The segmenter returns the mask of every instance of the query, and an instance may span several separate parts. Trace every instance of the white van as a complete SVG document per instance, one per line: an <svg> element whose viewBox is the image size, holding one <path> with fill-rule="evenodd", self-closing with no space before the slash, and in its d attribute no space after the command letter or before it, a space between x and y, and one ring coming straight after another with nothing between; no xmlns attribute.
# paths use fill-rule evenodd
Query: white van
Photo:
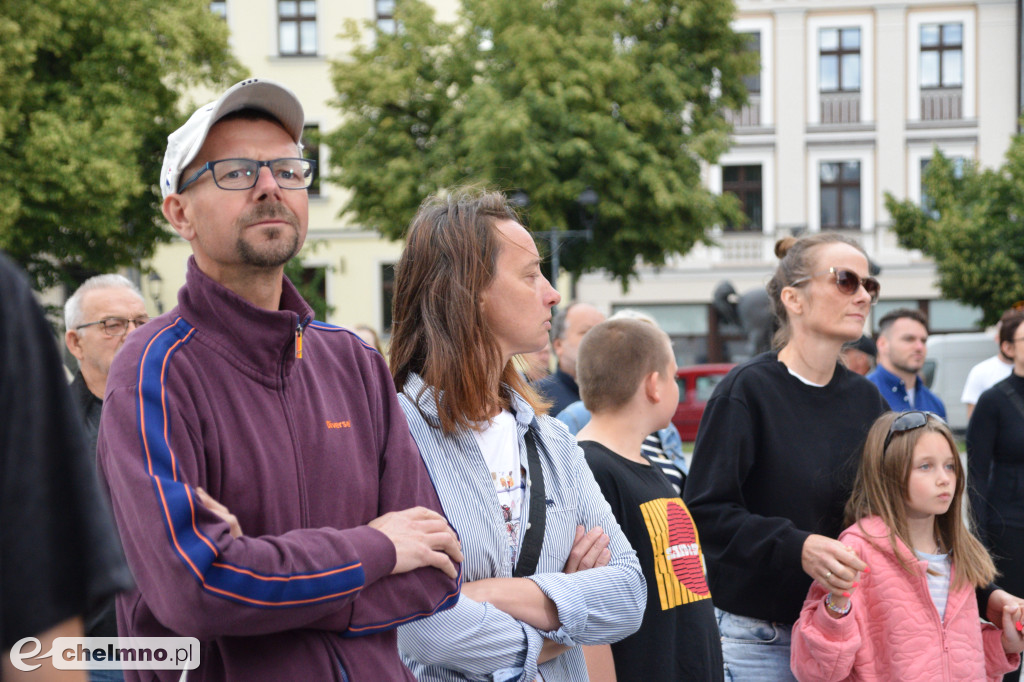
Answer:
<svg viewBox="0 0 1024 682"><path fill-rule="evenodd" d="M927 357L922 372L925 383L943 402L946 408L948 425L956 432L965 432L968 421L966 407L960 400L968 373L974 365L996 354L997 346L994 332L932 334L927 341Z"/></svg>

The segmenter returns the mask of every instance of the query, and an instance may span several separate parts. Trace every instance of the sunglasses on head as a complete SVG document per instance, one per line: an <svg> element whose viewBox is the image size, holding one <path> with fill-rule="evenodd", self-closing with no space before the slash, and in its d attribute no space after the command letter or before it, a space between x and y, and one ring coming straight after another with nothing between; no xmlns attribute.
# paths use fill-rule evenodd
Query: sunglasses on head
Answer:
<svg viewBox="0 0 1024 682"><path fill-rule="evenodd" d="M945 422L940 416L932 412L920 411L908 411L900 414L891 424L883 446L883 454L887 451L894 434L907 432L924 426L928 423L929 418L933 418L944 424Z"/></svg>
<svg viewBox="0 0 1024 682"><path fill-rule="evenodd" d="M827 270L797 279L789 286L796 286L824 274L830 274L834 276L834 281L839 291L847 295L854 295L862 285L869 295L871 305L877 303L880 292L880 284L876 278L870 276L862 278L856 273L847 269L831 267Z"/></svg>

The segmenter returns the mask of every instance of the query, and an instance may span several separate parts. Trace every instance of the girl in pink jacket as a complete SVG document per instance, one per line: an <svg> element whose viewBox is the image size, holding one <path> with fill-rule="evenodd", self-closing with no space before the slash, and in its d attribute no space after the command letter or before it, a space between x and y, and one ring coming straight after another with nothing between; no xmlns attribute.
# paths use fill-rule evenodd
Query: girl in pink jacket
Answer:
<svg viewBox="0 0 1024 682"><path fill-rule="evenodd" d="M974 588L990 584L995 575L994 564L982 544L968 529L961 514L965 477L953 436L943 421L931 413L916 411L881 415L868 434L851 499L846 506L846 522L852 524L838 538L869 567L858 575L838 563L812 584L797 624L793 628L791 667L798 680L999 680L1002 674L1016 669L1024 643L1021 606L1006 607L1000 628L980 621Z"/></svg>

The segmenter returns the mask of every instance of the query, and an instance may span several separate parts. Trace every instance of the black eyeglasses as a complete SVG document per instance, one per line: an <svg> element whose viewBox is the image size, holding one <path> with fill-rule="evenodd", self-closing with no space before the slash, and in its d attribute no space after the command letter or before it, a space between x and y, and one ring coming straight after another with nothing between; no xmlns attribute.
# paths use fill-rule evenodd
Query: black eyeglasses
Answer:
<svg viewBox="0 0 1024 682"><path fill-rule="evenodd" d="M233 158L207 162L188 179L179 186L178 193L182 192L190 185L198 180L203 173L209 170L217 187L224 190L246 190L254 187L259 177L260 169L266 165L280 188L291 190L307 189L313 184L316 162L310 159L296 158L282 158L265 161L240 158Z"/></svg>
<svg viewBox="0 0 1024 682"><path fill-rule="evenodd" d="M102 319L98 321L84 324L75 327L76 331L90 326L101 325L104 333L109 337L122 337L127 334L130 324L137 328L148 322L150 318L147 316L141 316L132 319L116 317L110 317Z"/></svg>
<svg viewBox="0 0 1024 682"><path fill-rule="evenodd" d="M878 300L880 292L880 284L876 278L870 276L862 278L851 270L832 268L796 280L789 286L796 286L824 274L832 274L837 288L846 295L854 295L862 285L870 297L870 302L873 306Z"/></svg>
<svg viewBox="0 0 1024 682"><path fill-rule="evenodd" d="M900 414L891 424L883 446L883 455L886 451L895 433L901 433L923 427L928 423L929 418L933 418L944 424L945 422L939 415L932 412L920 411L908 411Z"/></svg>

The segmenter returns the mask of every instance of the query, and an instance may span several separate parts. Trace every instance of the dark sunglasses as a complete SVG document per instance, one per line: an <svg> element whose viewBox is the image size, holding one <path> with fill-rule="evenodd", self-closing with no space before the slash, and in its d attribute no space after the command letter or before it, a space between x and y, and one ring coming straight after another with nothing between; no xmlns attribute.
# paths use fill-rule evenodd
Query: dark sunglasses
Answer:
<svg viewBox="0 0 1024 682"><path fill-rule="evenodd" d="M876 278L870 276L862 278L851 270L832 268L796 280L789 286L796 286L824 274L831 274L839 291L847 295L854 295L862 285L869 295L871 305L877 303L880 292L880 284Z"/></svg>
<svg viewBox="0 0 1024 682"><path fill-rule="evenodd" d="M883 446L883 454L887 451L894 434L907 432L924 426L928 423L929 418L933 418L943 423L946 423L940 416L932 412L920 411L908 411L900 414L891 424Z"/></svg>

